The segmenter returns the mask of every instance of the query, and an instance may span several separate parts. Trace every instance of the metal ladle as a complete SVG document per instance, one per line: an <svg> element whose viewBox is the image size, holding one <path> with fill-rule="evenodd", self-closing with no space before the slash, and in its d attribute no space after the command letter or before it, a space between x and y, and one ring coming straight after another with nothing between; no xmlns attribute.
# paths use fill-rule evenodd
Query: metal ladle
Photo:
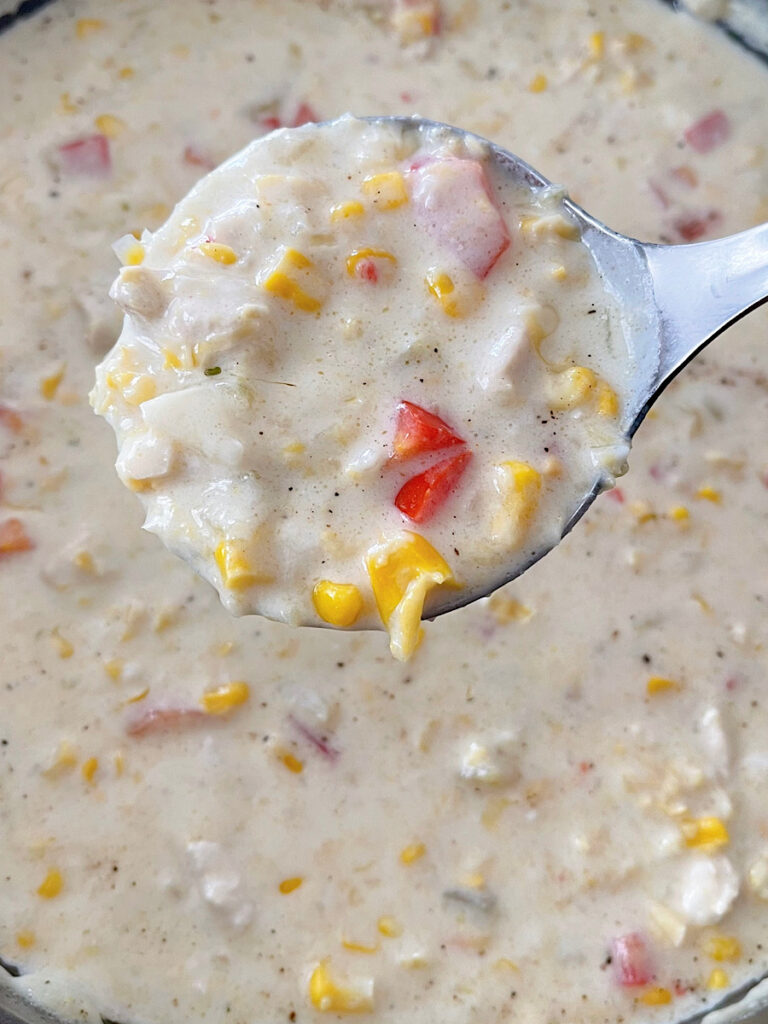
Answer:
<svg viewBox="0 0 768 1024"><path fill-rule="evenodd" d="M722 239L682 245L644 243L613 231L566 197L563 204L580 229L582 242L588 247L601 277L623 313L626 342L636 370L628 386L622 392L623 408L620 426L629 441L655 401L669 383L700 350L740 318L768 300L768 223ZM550 182L523 160L491 142L457 128L416 117L379 117L366 120L396 125L405 130L437 130L486 145L490 161L515 184L536 188L551 186ZM442 588L430 594L422 617L431 618L470 603L483 595ZM486 589L488 594L519 576L552 549L552 544L534 552L527 562L511 571L502 568ZM561 536L567 535L607 484L600 474L567 520Z"/></svg>

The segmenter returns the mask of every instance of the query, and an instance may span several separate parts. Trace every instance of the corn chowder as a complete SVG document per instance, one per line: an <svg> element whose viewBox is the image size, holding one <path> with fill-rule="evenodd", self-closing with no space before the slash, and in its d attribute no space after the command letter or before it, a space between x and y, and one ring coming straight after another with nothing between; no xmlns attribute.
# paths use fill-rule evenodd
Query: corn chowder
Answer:
<svg viewBox="0 0 768 1024"><path fill-rule="evenodd" d="M123 316L107 295L115 273L113 239L161 230L180 194L258 135L349 110L423 114L493 138L571 188L576 201L624 233L659 241L685 241L740 230L768 216L768 172L764 148L767 74L709 27L648 0L505 3L421 3L59 0L0 37L0 472L0 682L0 1002L10 990L79 1020L144 1024L324 1022L354 1017L380 1024L671 1022L712 1005L768 968L768 717L765 712L768 462L759 441L768 427L764 310L733 328L670 387L636 437L631 470L552 554L496 596L438 620L406 666L392 659L375 633L295 629L254 616L232 619L211 588L141 528L141 510L114 474L114 435L87 404L95 366L117 342ZM539 244L576 254L578 241L530 238L505 214L511 253ZM470 447L465 425L418 392L395 396L438 416ZM424 310L447 332L465 321L447 317L418 272ZM205 385L232 371L226 354L194 368ZM342 262L338 287L379 287L347 276ZM490 294L506 252L482 283ZM555 301L572 285L549 281ZM358 230L341 220L323 231Z"/></svg>
<svg viewBox="0 0 768 1024"><path fill-rule="evenodd" d="M481 593L500 577L500 566L520 567L559 538L571 513L603 474L621 471L626 448L618 426L619 398L609 381L623 380L629 364L616 314L557 188L534 188L496 170L487 145L440 128L345 118L332 124L279 130L245 149L197 185L158 232L126 237L116 246L125 263L111 293L126 316L121 338L99 368L92 403L118 433L120 479L143 497L147 528L188 559L218 590L228 610L340 627L386 625L395 657L406 660L420 641L423 602L434 586Z"/></svg>

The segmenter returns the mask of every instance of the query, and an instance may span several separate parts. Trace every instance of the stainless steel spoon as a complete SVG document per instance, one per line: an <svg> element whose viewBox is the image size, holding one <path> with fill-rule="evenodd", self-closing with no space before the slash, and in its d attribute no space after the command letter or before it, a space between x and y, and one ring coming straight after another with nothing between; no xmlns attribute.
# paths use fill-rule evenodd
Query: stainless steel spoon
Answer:
<svg viewBox="0 0 768 1024"><path fill-rule="evenodd" d="M615 232L566 197L564 205L580 227L582 242L588 247L607 289L613 294L624 314L626 339L635 370L630 389L622 392L623 410L621 425L628 439L632 438L655 400L679 371L706 345L737 320L768 300L768 223L719 240L683 245L646 244ZM498 171L516 183L536 188L550 186L551 182L517 156L470 132L417 117L380 117L366 120L399 125L402 129L438 129L465 139L475 140L487 146ZM430 593L422 618L429 619L472 602L482 595L444 588ZM552 549L552 545L536 551L527 562L511 571L502 565L487 587L488 594L522 574ZM591 489L568 518L561 536L567 535L606 486L605 478L597 476Z"/></svg>

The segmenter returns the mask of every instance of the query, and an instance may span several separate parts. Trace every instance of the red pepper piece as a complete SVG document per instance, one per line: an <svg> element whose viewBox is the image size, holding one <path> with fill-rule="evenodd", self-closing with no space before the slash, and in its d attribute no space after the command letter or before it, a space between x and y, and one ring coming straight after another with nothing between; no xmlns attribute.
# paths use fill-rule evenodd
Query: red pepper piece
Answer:
<svg viewBox="0 0 768 1024"><path fill-rule="evenodd" d="M103 177L109 174L111 170L111 161L109 141L103 134L93 134L73 140L58 147L59 160L63 171L70 174L94 177Z"/></svg>
<svg viewBox="0 0 768 1024"><path fill-rule="evenodd" d="M713 110L690 126L684 133L685 140L692 149L701 154L707 153L724 143L730 137L731 131L730 120L722 110Z"/></svg>
<svg viewBox="0 0 768 1024"><path fill-rule="evenodd" d="M400 490L395 499L395 504L398 509L416 523L424 523L436 514L456 488L472 456L472 452L464 451L439 462L407 481Z"/></svg>
<svg viewBox="0 0 768 1024"><path fill-rule="evenodd" d="M612 957L615 976L618 983L623 987L637 987L647 985L654 977L650 956L645 939L641 934L636 932L616 937L612 944Z"/></svg>
<svg viewBox="0 0 768 1024"><path fill-rule="evenodd" d="M0 558L13 554L30 550L34 548L34 544L27 534L23 523L17 518L10 518L0 524Z"/></svg>
<svg viewBox="0 0 768 1024"><path fill-rule="evenodd" d="M7 406L0 405L0 424L16 434L20 433L23 427L23 420L19 413Z"/></svg>
<svg viewBox="0 0 768 1024"><path fill-rule="evenodd" d="M301 102L297 108L291 123L291 127L298 127L307 123L313 123L318 122L322 119L314 110L311 105L305 102Z"/></svg>
<svg viewBox="0 0 768 1024"><path fill-rule="evenodd" d="M404 400L398 405L396 431L394 443L394 457L398 459L406 459L429 452L465 443L443 419L419 406Z"/></svg>

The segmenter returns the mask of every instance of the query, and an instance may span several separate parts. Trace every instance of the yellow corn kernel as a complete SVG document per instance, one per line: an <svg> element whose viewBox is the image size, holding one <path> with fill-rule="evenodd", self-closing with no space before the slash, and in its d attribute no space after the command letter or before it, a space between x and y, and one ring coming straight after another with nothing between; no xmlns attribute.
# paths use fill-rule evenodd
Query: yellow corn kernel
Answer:
<svg viewBox="0 0 768 1024"><path fill-rule="evenodd" d="M288 751L280 755L280 760L288 770L295 774L300 774L303 770L303 762L301 761Z"/></svg>
<svg viewBox="0 0 768 1024"><path fill-rule="evenodd" d="M40 394L45 400L50 401L54 399L64 375L64 368L61 368L60 370L42 379L40 383Z"/></svg>
<svg viewBox="0 0 768 1024"><path fill-rule="evenodd" d="M297 271L311 271L313 266L312 261L297 250L289 248L282 255L273 270L268 274L263 283L264 289L280 298L292 302L301 312L317 312L323 305L322 300L314 297L306 292L294 278Z"/></svg>
<svg viewBox="0 0 768 1024"><path fill-rule="evenodd" d="M36 937L34 932L30 930L22 930L16 934L16 942L19 947L23 949L28 949L34 947L36 943Z"/></svg>
<svg viewBox="0 0 768 1024"><path fill-rule="evenodd" d="M498 959L494 962L493 967L498 970L502 970L510 972L519 972L519 966L509 958L503 957Z"/></svg>
<svg viewBox="0 0 768 1024"><path fill-rule="evenodd" d="M426 845L422 842L418 842L407 845L400 853L399 858L402 863L408 865L422 858L426 852Z"/></svg>
<svg viewBox="0 0 768 1024"><path fill-rule="evenodd" d="M145 253L144 246L137 242L135 245L131 245L123 252L122 257L123 265L128 266L140 266L144 259Z"/></svg>
<svg viewBox="0 0 768 1024"><path fill-rule="evenodd" d="M402 926L393 916L385 915L379 918L377 922L377 930L384 936L390 938L399 937L403 932Z"/></svg>
<svg viewBox="0 0 768 1024"><path fill-rule="evenodd" d="M112 680L117 681L121 678L124 665L123 659L111 659L104 663L104 669L107 674Z"/></svg>
<svg viewBox="0 0 768 1024"><path fill-rule="evenodd" d="M433 587L454 581L453 573L447 563L423 537L410 531L371 548L366 557L366 565L379 614L390 635L390 648L395 658L405 661L414 653L422 637L421 617L426 596Z"/></svg>
<svg viewBox="0 0 768 1024"><path fill-rule="evenodd" d="M74 654L74 647L72 643L58 632L58 628L52 631L52 638L56 646L57 652L61 659L68 659Z"/></svg>
<svg viewBox="0 0 768 1024"><path fill-rule="evenodd" d="M143 227L153 230L160 226L168 217L171 211L167 204L158 202L142 209L138 214L139 223Z"/></svg>
<svg viewBox="0 0 768 1024"><path fill-rule="evenodd" d="M113 760L114 764L115 774L118 778L123 775L125 767L125 759L123 753L118 751L114 756Z"/></svg>
<svg viewBox="0 0 768 1024"><path fill-rule="evenodd" d="M548 81L547 76L540 72L539 71L531 80L528 85L528 90L533 93L539 93L545 91L548 87Z"/></svg>
<svg viewBox="0 0 768 1024"><path fill-rule="evenodd" d="M715 503L720 503L722 499L721 492L712 486L706 485L700 487L696 493L697 498Z"/></svg>
<svg viewBox="0 0 768 1024"><path fill-rule="evenodd" d="M68 771L72 770L77 765L77 750L73 744L67 740L62 740L59 744L55 755L50 764L43 770L42 774L48 778L56 778Z"/></svg>
<svg viewBox="0 0 768 1024"><path fill-rule="evenodd" d="M635 518L638 524L643 524L647 522L655 520L657 516L649 502L645 500L637 500L629 503L629 509Z"/></svg>
<svg viewBox="0 0 768 1024"><path fill-rule="evenodd" d="M568 408L584 404L592 399L598 384L598 376L588 367L575 366L564 371L560 376L562 389L560 393L559 400L556 407Z"/></svg>
<svg viewBox="0 0 768 1024"><path fill-rule="evenodd" d="M672 999L672 994L669 989L661 987L655 987L649 989L642 993L639 1000L644 1004L650 1006L666 1005L670 1003Z"/></svg>
<svg viewBox="0 0 768 1024"><path fill-rule="evenodd" d="M330 960L326 959L317 965L310 976L308 989L309 999L313 1006L320 1011L340 1014L372 1012L374 1006L373 999L373 983L370 978L353 984L336 982L330 971Z"/></svg>
<svg viewBox="0 0 768 1024"><path fill-rule="evenodd" d="M341 943L342 947L348 951L366 954L375 954L380 948L378 944L372 945L367 945L355 941L342 938Z"/></svg>
<svg viewBox="0 0 768 1024"><path fill-rule="evenodd" d="M424 0L420 3L396 4L391 17L391 22L399 37L401 45L407 46L430 37L436 34L438 25L438 10L434 0Z"/></svg>
<svg viewBox="0 0 768 1024"><path fill-rule="evenodd" d="M206 693L201 697L200 703L206 713L214 715L223 715L246 702L250 696L250 689L247 683L242 681L233 681Z"/></svg>
<svg viewBox="0 0 768 1024"><path fill-rule="evenodd" d="M647 680L646 688L648 695L654 695L672 690L678 691L682 688L678 682L669 678L658 676L652 676Z"/></svg>
<svg viewBox="0 0 768 1024"><path fill-rule="evenodd" d="M504 812L511 802L508 798L499 796L493 796L487 800L481 815L481 822L488 831L494 831L496 828Z"/></svg>
<svg viewBox="0 0 768 1024"><path fill-rule="evenodd" d="M303 878L299 876L287 878L281 881L278 886L280 893L285 894L289 894L299 888L303 882Z"/></svg>
<svg viewBox="0 0 768 1024"><path fill-rule="evenodd" d="M199 252L203 255L215 261L224 265L231 265L237 262L237 255L232 248L224 244L215 242L203 242L198 247Z"/></svg>
<svg viewBox="0 0 768 1024"><path fill-rule="evenodd" d="M69 115L77 112L78 108L76 104L72 103L69 92L60 93L59 104L59 108L62 113Z"/></svg>
<svg viewBox="0 0 768 1024"><path fill-rule="evenodd" d="M78 39L83 39L100 31L106 27L104 21L97 18L81 18L76 22L75 31Z"/></svg>
<svg viewBox="0 0 768 1024"><path fill-rule="evenodd" d="M580 231L577 225L572 221L560 214L551 214L543 216L524 216L520 222L520 228L524 235L534 239L550 237L558 237L572 241L580 239Z"/></svg>
<svg viewBox="0 0 768 1024"><path fill-rule="evenodd" d="M482 286L478 281L469 282L465 281L460 288L456 287L454 280L446 273L430 267L425 276L425 283L429 291L440 304L445 314L453 318L462 318L472 313L485 295Z"/></svg>
<svg viewBox="0 0 768 1024"><path fill-rule="evenodd" d="M233 650L235 645L233 641L224 641L217 645L215 649L216 654L221 657L227 657Z"/></svg>
<svg viewBox="0 0 768 1024"><path fill-rule="evenodd" d="M148 684L146 687L134 695L124 701L122 706L127 706L139 703L146 699L150 692L150 688Z"/></svg>
<svg viewBox="0 0 768 1024"><path fill-rule="evenodd" d="M36 893L44 899L51 899L57 897L63 889L63 879L59 870L55 868L51 868L39 886Z"/></svg>
<svg viewBox="0 0 768 1024"><path fill-rule="evenodd" d="M89 783L92 784L99 767L99 763L97 757L91 757L84 762L81 768L81 774L84 780Z"/></svg>
<svg viewBox="0 0 768 1024"><path fill-rule="evenodd" d="M364 215L365 209L362 203L356 200L351 200L333 206L330 211L330 218L332 222L336 222L352 218L356 218Z"/></svg>
<svg viewBox="0 0 768 1024"><path fill-rule="evenodd" d="M312 598L315 609L320 618L332 625L339 627L349 627L357 620L363 607L363 599L358 587L353 584L335 583L328 580L322 580L315 585L312 594Z"/></svg>
<svg viewBox="0 0 768 1024"><path fill-rule="evenodd" d="M455 288L452 278L448 275L444 273L428 273L425 279L428 288L430 292L440 303L444 311L447 315L455 318L461 315L457 304L455 298L451 298L454 292Z"/></svg>
<svg viewBox="0 0 768 1024"><path fill-rule="evenodd" d="M626 52L633 53L651 46L650 40L645 36L639 33L631 32L625 35L622 39L623 46Z"/></svg>
<svg viewBox="0 0 768 1024"><path fill-rule="evenodd" d="M530 620L533 615L533 611L518 600L497 592L488 600L488 606L494 617L499 624L506 624L512 622L525 622Z"/></svg>
<svg viewBox="0 0 768 1024"><path fill-rule="evenodd" d="M485 876L480 872L472 872L462 876L459 883L466 888L479 890L485 888L486 882Z"/></svg>
<svg viewBox="0 0 768 1024"><path fill-rule="evenodd" d="M385 210L394 209L408 202L408 196L403 175L397 171L391 171L369 176L362 182L362 191L378 209Z"/></svg>
<svg viewBox="0 0 768 1024"><path fill-rule="evenodd" d="M601 31L597 31L590 34L588 41L588 46L590 57L597 60L603 57L605 48L605 34Z"/></svg>
<svg viewBox="0 0 768 1024"><path fill-rule="evenodd" d="M619 410L619 400L617 395L613 388L604 381L600 380L598 384L597 395L597 411L598 415L608 417L617 417Z"/></svg>
<svg viewBox="0 0 768 1024"><path fill-rule="evenodd" d="M682 822L681 826L686 846L699 849L705 852L712 852L729 843L729 833L725 824L721 819L714 817L703 817Z"/></svg>
<svg viewBox="0 0 768 1024"><path fill-rule="evenodd" d="M567 278L568 274L566 267L560 263L552 266L550 271L550 275L554 280L561 281L565 280Z"/></svg>
<svg viewBox="0 0 768 1024"><path fill-rule="evenodd" d="M741 944L736 937L716 934L708 936L703 940L702 947L705 954L711 958L718 962L737 961L741 956Z"/></svg>
<svg viewBox="0 0 768 1024"><path fill-rule="evenodd" d="M354 277L356 273L357 267L361 260L368 259L385 259L392 263L393 266L397 264L397 259L393 254L385 250L370 248L355 249L346 259L346 268L348 275Z"/></svg>
<svg viewBox="0 0 768 1024"><path fill-rule="evenodd" d="M671 507L668 514L671 519L678 522L682 522L686 521L690 518L690 514L688 508L681 505Z"/></svg>
<svg viewBox="0 0 768 1024"><path fill-rule="evenodd" d="M156 385L154 379L147 375L136 374L129 371L123 371L114 373L108 373L105 378L107 385L121 393L124 400L130 405L138 405L156 396Z"/></svg>
<svg viewBox="0 0 768 1024"><path fill-rule="evenodd" d="M118 72L118 78L124 80L129 79L134 77L135 73L134 69L129 66L123 66Z"/></svg>
<svg viewBox="0 0 768 1024"><path fill-rule="evenodd" d="M116 138L126 130L126 124L119 118L110 114L104 114L95 118L95 126L98 131L105 136L110 139Z"/></svg>
<svg viewBox="0 0 768 1024"><path fill-rule="evenodd" d="M248 588L258 582L266 582L266 578L253 571L246 556L243 543L235 540L224 540L217 545L214 556L225 586L229 589L239 590Z"/></svg>
<svg viewBox="0 0 768 1024"><path fill-rule="evenodd" d="M521 461L511 460L495 466L494 486L501 499L501 508L493 518L491 525L491 536L494 541L503 543L508 549L512 549L520 543L530 526L538 507L541 489L541 474L529 464Z"/></svg>
<svg viewBox="0 0 768 1024"><path fill-rule="evenodd" d="M715 968L711 972L707 981L707 988L711 990L716 990L728 988L730 981L728 974L722 968Z"/></svg>

